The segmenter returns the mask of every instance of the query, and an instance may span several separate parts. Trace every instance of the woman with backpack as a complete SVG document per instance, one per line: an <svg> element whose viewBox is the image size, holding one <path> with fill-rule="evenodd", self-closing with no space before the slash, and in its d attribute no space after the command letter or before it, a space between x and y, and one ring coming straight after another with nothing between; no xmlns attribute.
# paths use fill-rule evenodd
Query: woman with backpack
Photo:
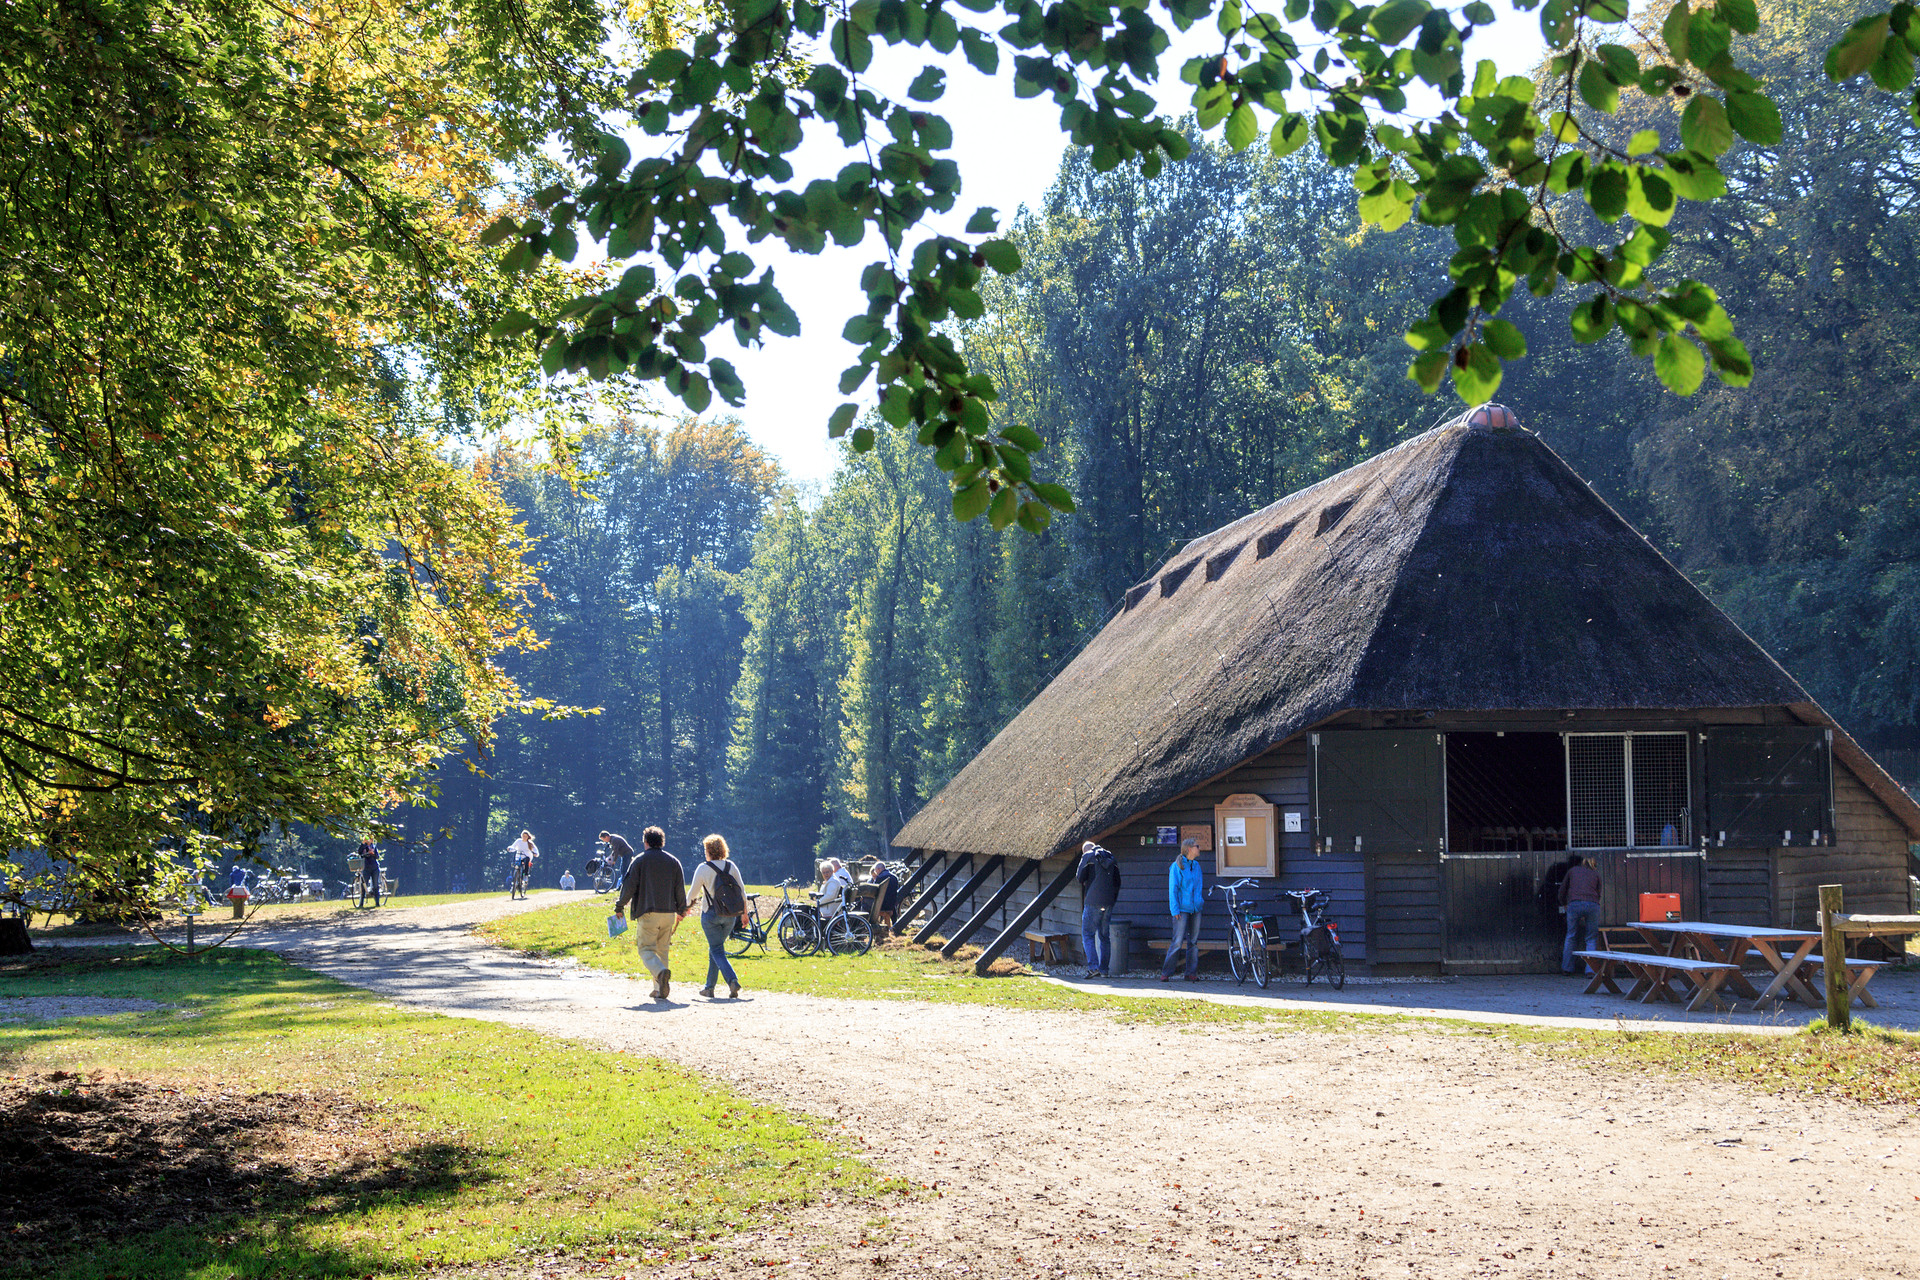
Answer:
<svg viewBox="0 0 1920 1280"><path fill-rule="evenodd" d="M703 841L705 860L694 874L688 902L701 904L700 924L709 948L709 967L702 995L714 999L717 978L724 976L729 987L729 998L738 999L740 989L739 981L725 953L725 943L735 926L746 924L746 904L744 880L737 866L730 860L727 842L719 834L710 834Z"/></svg>

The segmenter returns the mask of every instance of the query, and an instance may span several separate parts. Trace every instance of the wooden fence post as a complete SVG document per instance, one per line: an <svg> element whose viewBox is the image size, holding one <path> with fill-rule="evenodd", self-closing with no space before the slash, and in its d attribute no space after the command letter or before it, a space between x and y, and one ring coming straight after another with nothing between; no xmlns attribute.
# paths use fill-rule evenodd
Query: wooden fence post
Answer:
<svg viewBox="0 0 1920 1280"><path fill-rule="evenodd" d="M1850 997L1846 959L1846 939L1841 930L1839 918L1844 909L1842 885L1821 885L1819 889L1820 917L1822 932L1823 971L1828 1024L1831 1029L1843 1032L1850 1031Z"/></svg>

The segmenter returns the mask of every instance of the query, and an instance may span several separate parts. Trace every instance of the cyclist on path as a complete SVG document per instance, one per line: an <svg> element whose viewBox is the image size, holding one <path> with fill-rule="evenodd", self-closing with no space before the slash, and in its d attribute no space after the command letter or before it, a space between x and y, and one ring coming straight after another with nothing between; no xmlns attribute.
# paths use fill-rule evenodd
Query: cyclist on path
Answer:
<svg viewBox="0 0 1920 1280"><path fill-rule="evenodd" d="M1111 944L1107 923L1117 900L1121 882L1119 866L1113 853L1093 841L1086 841L1077 870L1083 901L1082 940L1088 978L1110 976L1112 969Z"/></svg>
<svg viewBox="0 0 1920 1280"><path fill-rule="evenodd" d="M706 981L700 994L714 999L717 977L724 976L729 986L729 999L739 999L740 983L725 953L725 942L736 926L746 927L747 917L744 879L737 865L732 861L726 840L718 834L711 834L702 841L705 860L694 874L688 898L701 906L700 924L708 946L709 960Z"/></svg>
<svg viewBox="0 0 1920 1280"><path fill-rule="evenodd" d="M1184 946L1186 953L1185 979L1189 981L1197 980L1200 928L1203 905L1202 872L1198 864L1199 851L1197 838L1187 837L1169 870L1169 905L1172 918L1172 934L1160 981L1168 981Z"/></svg>
<svg viewBox="0 0 1920 1280"><path fill-rule="evenodd" d="M689 913L682 863L664 849L664 831L656 826L648 826L643 833L644 851L628 865L613 915L621 917L630 901L633 907L637 951L644 966L654 978L653 998L663 1000L670 997L671 971L669 965L670 942L679 922Z"/></svg>
<svg viewBox="0 0 1920 1280"><path fill-rule="evenodd" d="M523 829L519 837L508 847L514 856L516 867L523 877L526 884L531 884L533 862L539 855L538 847L530 831Z"/></svg>

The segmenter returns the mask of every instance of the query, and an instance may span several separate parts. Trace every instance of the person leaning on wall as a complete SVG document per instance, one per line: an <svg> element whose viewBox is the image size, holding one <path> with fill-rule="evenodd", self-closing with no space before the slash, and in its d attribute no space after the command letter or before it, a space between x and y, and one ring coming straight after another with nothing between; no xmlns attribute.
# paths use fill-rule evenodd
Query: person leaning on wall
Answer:
<svg viewBox="0 0 1920 1280"><path fill-rule="evenodd" d="M1562 973L1585 976L1587 965L1575 957L1575 952L1595 949L1601 906L1601 880L1593 857L1582 857L1579 863L1569 868L1561 880L1560 899L1566 911L1566 934L1563 942Z"/></svg>
<svg viewBox="0 0 1920 1280"><path fill-rule="evenodd" d="M1198 838L1188 837L1181 845L1180 851L1169 868L1169 906L1172 919L1172 933L1161 975L1162 982L1168 981L1184 946L1186 954L1185 978L1189 981L1197 980L1200 928L1203 903L1202 872L1198 864Z"/></svg>

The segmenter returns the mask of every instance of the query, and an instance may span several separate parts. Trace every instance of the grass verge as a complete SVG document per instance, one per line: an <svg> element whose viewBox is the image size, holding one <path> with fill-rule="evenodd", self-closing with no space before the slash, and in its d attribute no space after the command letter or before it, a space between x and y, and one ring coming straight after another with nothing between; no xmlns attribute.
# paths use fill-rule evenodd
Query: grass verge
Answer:
<svg viewBox="0 0 1920 1280"><path fill-rule="evenodd" d="M1195 1029L1236 1025L1353 1033L1426 1032L1481 1036L1555 1051L1590 1064L1636 1072L1652 1069L1687 1078L1717 1080L1772 1093L1835 1097L1866 1104L1920 1104L1920 1036L1864 1026L1849 1037L1827 1034L1822 1022L1797 1035L1743 1035L1570 1029L1484 1023L1401 1014L1264 1008L1203 1000L1116 996L1061 986L1022 970L1004 977L976 978L969 960L946 961L930 949L895 942L859 958L789 957L775 945L733 962L745 987L829 998L929 1001L1100 1013L1122 1022ZM613 900L606 898L522 914L485 924L480 931L506 947L534 954L569 958L608 970L645 976L629 934L608 940L604 922ZM707 964L704 940L693 918L678 929L670 959L679 983L703 982Z"/></svg>
<svg viewBox="0 0 1920 1280"><path fill-rule="evenodd" d="M241 1092L270 1096L283 1110L262 1114L289 1127L262 1151L221 1147L206 1123L183 1134L197 1158L240 1161L230 1180L254 1188L248 1198L151 1230L123 1230L112 1207L119 1170L89 1189L99 1210L82 1238L40 1238L16 1220L0 1238L0 1273L66 1280L409 1276L440 1267L591 1250L642 1261L827 1194L863 1195L895 1189L803 1122L657 1061L560 1044L511 1027L405 1011L259 951L219 951L190 960L156 949L74 948L0 964L0 996L141 997L172 1006L148 1013L0 1027L0 1065L17 1103L0 1127L16 1143L31 1112L109 1109L115 1080L209 1098ZM286 1115L287 1099L308 1099L316 1115ZM342 1104L361 1126L339 1127Z"/></svg>
<svg viewBox="0 0 1920 1280"><path fill-rule="evenodd" d="M268 924L343 918L363 910L349 902L335 899L316 902L263 904L247 908L248 923ZM65 915L35 916L40 920L51 920L50 925L31 927L31 936L52 939L110 939L138 935L138 931L114 924L74 921ZM381 910L417 907L502 898L504 889L482 893L397 896L383 900ZM216 937L234 922L224 902L201 912L196 929L210 937ZM176 933L183 917L175 912L165 917L161 924L169 935ZM559 892L551 889L531 889L531 896Z"/></svg>

